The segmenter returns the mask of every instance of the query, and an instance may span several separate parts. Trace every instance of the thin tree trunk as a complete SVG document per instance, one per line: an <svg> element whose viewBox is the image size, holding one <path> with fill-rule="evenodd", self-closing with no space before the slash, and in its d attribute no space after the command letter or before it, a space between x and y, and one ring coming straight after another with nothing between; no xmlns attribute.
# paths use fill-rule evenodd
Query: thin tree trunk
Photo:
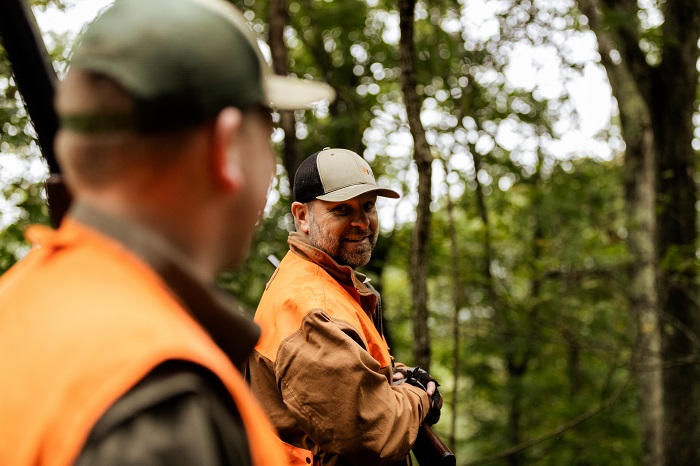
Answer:
<svg viewBox="0 0 700 466"><path fill-rule="evenodd" d="M601 56L619 106L622 134L627 144L624 161L625 167L625 192L628 238L628 246L633 258L629 273L630 287L628 295L630 311L636 321L637 337L633 367L639 390L639 402L643 434L643 465L648 466L663 465L663 393L660 357L660 338L658 316L658 296L656 252L656 158L650 119L649 110L625 67L614 64L610 59L611 46L606 35L600 35L599 42Z"/></svg>
<svg viewBox="0 0 700 466"><path fill-rule="evenodd" d="M663 465L663 434L662 429L663 409L663 390L661 372L661 359L660 336L658 313L658 291L656 253L655 182L655 153L652 146L653 135L649 127L645 127L640 141L641 147L638 151L633 148L626 156L627 179L633 183L627 185L626 198L628 225L628 244L634 258L630 279L630 291L629 296L631 310L636 318L637 332L636 356L634 366L637 382L640 389L642 422L644 439L643 448L645 466Z"/></svg>
<svg viewBox="0 0 700 466"><path fill-rule="evenodd" d="M624 84L619 70L612 67L608 74L612 82L616 82L615 91L620 108L620 115L623 137L628 141L625 156L625 192L628 238L628 247L633 257L629 275L630 287L628 295L630 311L636 321L637 337L633 367L639 390L639 401L643 432L643 465L648 466L663 465L663 421L663 396L658 308L658 298L655 206L656 202L656 174L655 153L648 112L638 96L629 95L630 83Z"/></svg>
<svg viewBox="0 0 700 466"><path fill-rule="evenodd" d="M284 30L289 23L288 0L270 0L269 11L269 36L268 40L271 51L273 68L276 74L289 75L289 63L288 50L284 41ZM303 159L300 151L295 129L295 117L293 111L280 111L280 126L284 132L284 141L283 162L289 178L290 188L293 187L293 179L297 169Z"/></svg>
<svg viewBox="0 0 700 466"><path fill-rule="evenodd" d="M522 378L528 369L529 351L519 351L508 336L513 333L512 326L505 313L505 308L497 291L495 278L491 271L491 265L493 261L493 250L491 242L491 226L484 196L484 189L478 177L482 164L482 156L472 146L471 150L475 173L474 181L476 185L475 193L478 212L483 225L484 234L483 239L484 259L482 273L485 279L485 290L490 304L494 311L494 319L504 337L502 343L508 378L507 385L510 398L509 405L507 428L507 434L510 445L519 445L522 441L521 429L522 409ZM507 457L508 465L517 466L523 463L523 454L517 452ZM536 247L540 229L536 224L532 243ZM539 293L539 283L534 279L531 292L535 295Z"/></svg>
<svg viewBox="0 0 700 466"><path fill-rule="evenodd" d="M413 232L411 258L411 276L412 288L414 339L413 343L414 363L429 371L431 361L427 303L428 299L427 280L431 214L430 208L432 180L432 163L433 157L420 119L421 103L416 91L416 75L414 35L414 16L415 0L399 0L401 71L401 81L408 121L414 144L414 158L418 171L418 200L416 220Z"/></svg>
<svg viewBox="0 0 700 466"><path fill-rule="evenodd" d="M446 197L449 235L450 241L450 247L452 258L452 288L453 314L452 319L453 359L452 376L453 380L452 399L451 407L452 409L452 416L448 443L453 451L456 449L456 440L459 386L460 364L460 347L461 343L459 323L459 313L463 304L464 296L463 288L460 282L460 253L454 217L454 205L450 193L450 186L448 181ZM447 161L443 159L443 163L446 175L450 173Z"/></svg>

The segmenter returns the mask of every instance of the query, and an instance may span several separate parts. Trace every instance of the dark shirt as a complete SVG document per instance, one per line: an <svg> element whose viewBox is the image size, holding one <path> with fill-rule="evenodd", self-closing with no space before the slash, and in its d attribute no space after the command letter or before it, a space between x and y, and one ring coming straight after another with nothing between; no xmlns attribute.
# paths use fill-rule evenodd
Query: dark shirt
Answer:
<svg viewBox="0 0 700 466"><path fill-rule="evenodd" d="M81 466L94 465L108 466L145 464L150 465L252 465L251 458L244 427L237 409L230 394L221 381L209 370L194 363L183 361L167 361L154 369L111 406L95 425L76 463ZM203 283L194 274L187 258L165 241L140 227L107 216L78 203L69 214L77 221L119 242L153 268L181 301L185 307L240 370L259 336L259 329L238 307L233 299L211 285Z"/></svg>

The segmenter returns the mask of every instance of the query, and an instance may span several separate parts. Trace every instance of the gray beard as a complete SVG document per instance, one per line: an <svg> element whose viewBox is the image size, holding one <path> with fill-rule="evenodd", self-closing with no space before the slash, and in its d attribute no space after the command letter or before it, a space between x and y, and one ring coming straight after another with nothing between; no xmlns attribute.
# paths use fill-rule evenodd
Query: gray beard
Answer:
<svg viewBox="0 0 700 466"><path fill-rule="evenodd" d="M315 222L309 221L309 241L315 247L323 251L335 260L339 265L346 265L354 268L366 265L370 259L378 238L378 231L372 232L360 230L354 233L358 236L370 233L370 244L350 251L344 248L339 237L327 233L321 230Z"/></svg>

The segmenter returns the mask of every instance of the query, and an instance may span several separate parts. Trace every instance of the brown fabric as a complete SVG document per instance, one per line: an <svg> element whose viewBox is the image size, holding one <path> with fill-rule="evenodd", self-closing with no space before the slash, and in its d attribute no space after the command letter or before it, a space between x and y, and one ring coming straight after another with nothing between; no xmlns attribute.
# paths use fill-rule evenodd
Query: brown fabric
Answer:
<svg viewBox="0 0 700 466"><path fill-rule="evenodd" d="M291 251L286 255L267 287L256 313L256 320L262 328L262 336L249 361L249 379L253 390L260 400L284 442L313 451L315 464L332 465L347 465L409 464L408 453L416 438L419 426L429 410L428 396L420 389L406 384L391 386L392 360L383 336L378 332L372 320L378 297L362 281L351 268L339 266L326 254L310 246L301 234L291 234L289 240Z"/></svg>

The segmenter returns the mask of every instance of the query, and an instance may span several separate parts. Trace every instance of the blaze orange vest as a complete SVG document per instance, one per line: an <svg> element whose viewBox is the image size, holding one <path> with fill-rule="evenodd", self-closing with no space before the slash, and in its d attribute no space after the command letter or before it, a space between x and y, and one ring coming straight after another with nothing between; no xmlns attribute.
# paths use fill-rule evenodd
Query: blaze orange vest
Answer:
<svg viewBox="0 0 700 466"><path fill-rule="evenodd" d="M277 351L284 340L299 329L306 314L313 309L322 309L330 318L350 324L357 330L370 354L384 368L391 365L391 356L385 339L376 328L372 320L360 305L358 292L352 287L342 285L337 281L320 266L290 251L286 255L273 276L268 283L255 314L255 320L262 328L262 335L254 349L274 363L276 359ZM312 452L283 442L290 464L303 466L310 464L309 459L313 457Z"/></svg>
<svg viewBox="0 0 700 466"><path fill-rule="evenodd" d="M58 231L34 230L28 233L41 244L0 279L0 395L0 463L4 466L66 466L76 460L93 426L112 404L154 368L164 361L175 359L190 361L206 367L219 377L231 393L245 426L253 462L257 466L276 466L288 464L272 427L240 375L228 358L182 306L156 273L119 244L67 218Z"/></svg>

